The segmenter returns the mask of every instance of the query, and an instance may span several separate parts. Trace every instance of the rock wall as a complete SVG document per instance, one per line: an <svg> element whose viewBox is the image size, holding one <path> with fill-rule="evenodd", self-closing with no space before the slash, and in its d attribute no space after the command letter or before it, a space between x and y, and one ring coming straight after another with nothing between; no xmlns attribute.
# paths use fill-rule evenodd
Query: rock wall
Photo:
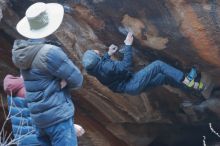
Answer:
<svg viewBox="0 0 220 146"><path fill-rule="evenodd" d="M220 56L219 47L220 43L219 39L220 31L220 2L215 0L210 1L204 0L190 0L186 1L182 0L177 1L173 0L127 0L123 1L113 0L71 0L67 1L61 0L57 2L64 4L70 13L65 14L64 22L57 32L50 38L60 41L63 45L66 52L75 64L79 66L84 75L85 81L82 89L72 92L73 98L76 108L75 122L80 124L86 129L86 133L83 137L79 139L79 145L87 146L169 146L202 145L202 136L206 134L208 144L214 145L215 141L220 141L216 136L211 135L208 125L211 121L216 129L220 129L219 118L220 120L220 105L219 94L220 76ZM81 58L84 51L89 48L94 48L98 49L103 53L107 51L107 47L112 43L121 46L128 30L132 30L135 38L134 43L134 71L138 70L154 60L160 59L182 70L187 71L192 66L196 66L199 70L208 73L214 80L216 86L211 98L206 99L202 97L183 93L178 89L167 86L160 87L145 92L138 96L131 96L123 94L116 94L100 84L96 79L86 74L81 65ZM7 2L7 7L3 12L3 17L0 21L0 75L1 81L7 73L18 74L18 70L14 66L11 61L11 50L14 39L23 38L16 32L15 27L19 19L23 17L28 6L37 0L11 0ZM55 2L55 0L46 0L44 2ZM3 0L1 0L0 5L2 2L6 4ZM116 58L121 58L118 54Z"/></svg>

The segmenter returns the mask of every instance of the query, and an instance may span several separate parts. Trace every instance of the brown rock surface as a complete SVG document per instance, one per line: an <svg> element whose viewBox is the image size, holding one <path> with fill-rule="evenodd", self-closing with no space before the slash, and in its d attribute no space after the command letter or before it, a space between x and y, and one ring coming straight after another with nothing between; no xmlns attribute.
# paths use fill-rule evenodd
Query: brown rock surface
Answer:
<svg viewBox="0 0 220 146"><path fill-rule="evenodd" d="M65 14L64 22L61 27L51 38L58 40L63 44L68 55L82 70L85 79L83 88L77 91L73 91L73 98L76 108L76 115L75 122L81 124L86 130L86 134L79 139L79 145L84 146L170 146L202 145L202 136L206 134L208 142L212 143L219 140L212 136L208 128L208 123L211 122L219 129L220 109L220 95L218 87L220 86L220 43L219 39L220 33L220 3L216 0L209 1L205 0L181 0L177 1L173 0L128 0L124 1L116 0L69 0L60 2L70 6L73 10L73 14ZM216 86L215 92L210 99L206 100L197 96L186 94L177 89L167 86L159 87L155 89L145 92L138 96L131 96L123 94L116 94L100 84L96 79L86 74L81 65L81 58L84 51L89 48L94 48L98 49L103 53L111 43L121 46L127 30L132 30L135 36L134 51L134 70L138 70L153 60L160 59L176 67L185 71L192 66L197 66L200 70L208 73L214 78ZM7 7L3 12L3 19L0 14L0 65L1 91L2 89L2 80L7 73L18 74L18 70L14 66L11 61L11 50L14 39L21 38L17 33L15 29L16 24L21 17L23 17L26 9L34 0L12 0L7 2ZM182 108L183 101L189 101L193 102L194 107L188 102L184 102L185 108ZM44 0L47 2L53 2L56 0ZM0 6L0 13L3 8ZM4 2L0 0L0 4Z"/></svg>

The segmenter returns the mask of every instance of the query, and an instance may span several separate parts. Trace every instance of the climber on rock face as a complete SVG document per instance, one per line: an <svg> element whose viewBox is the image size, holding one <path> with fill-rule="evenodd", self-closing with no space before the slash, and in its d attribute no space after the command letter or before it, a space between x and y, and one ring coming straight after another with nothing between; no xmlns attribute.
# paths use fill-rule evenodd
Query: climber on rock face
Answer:
<svg viewBox="0 0 220 146"><path fill-rule="evenodd" d="M131 72L132 62L132 50L133 36L131 32L129 32L126 37L124 42L125 44L124 48L122 48L124 55L123 59L120 61L115 61L110 58L118 49L118 47L114 45L110 46L108 51L102 58L100 55L98 50L87 50L84 54L82 59L82 63L87 73L97 78L102 84L106 86L114 92L122 93L126 93L132 95L137 95L144 91L148 90L147 89L166 84L179 88L183 89L185 91L188 89L192 88L200 92L203 88L203 84L197 74L198 74L194 67L190 72L186 75L181 71L159 60L155 61L148 65L144 68L135 73Z"/></svg>

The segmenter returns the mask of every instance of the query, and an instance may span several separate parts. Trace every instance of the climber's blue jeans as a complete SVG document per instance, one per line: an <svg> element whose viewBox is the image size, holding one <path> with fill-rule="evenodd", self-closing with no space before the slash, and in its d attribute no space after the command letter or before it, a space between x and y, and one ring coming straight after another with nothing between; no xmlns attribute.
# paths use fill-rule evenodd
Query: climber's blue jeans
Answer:
<svg viewBox="0 0 220 146"><path fill-rule="evenodd" d="M67 120L54 125L46 128L36 128L36 130L37 136L41 146L77 146L77 140L74 127L72 118L71 118Z"/></svg>
<svg viewBox="0 0 220 146"><path fill-rule="evenodd" d="M162 85L167 84L185 90L185 86L181 83L181 81L184 77L184 73L181 71L161 61L158 60L153 62L144 68L137 72L133 74L132 78L122 84L124 84L124 90L123 92L133 95L135 95L139 94L143 91L146 91L147 89Z"/></svg>

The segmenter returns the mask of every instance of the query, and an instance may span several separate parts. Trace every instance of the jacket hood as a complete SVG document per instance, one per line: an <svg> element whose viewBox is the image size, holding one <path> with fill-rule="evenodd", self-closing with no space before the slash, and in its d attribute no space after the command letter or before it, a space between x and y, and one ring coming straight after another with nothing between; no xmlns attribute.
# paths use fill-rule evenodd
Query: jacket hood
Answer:
<svg viewBox="0 0 220 146"><path fill-rule="evenodd" d="M12 60L16 67L20 68L21 69L28 69L30 68L33 61L36 55L39 51L44 45L41 41L29 40L15 40L12 51Z"/></svg>
<svg viewBox="0 0 220 146"><path fill-rule="evenodd" d="M6 75L5 79L4 77L4 83L3 81L4 90L8 95L17 96L21 97L25 97L25 93L24 82L22 78L20 77L16 77L12 75Z"/></svg>

